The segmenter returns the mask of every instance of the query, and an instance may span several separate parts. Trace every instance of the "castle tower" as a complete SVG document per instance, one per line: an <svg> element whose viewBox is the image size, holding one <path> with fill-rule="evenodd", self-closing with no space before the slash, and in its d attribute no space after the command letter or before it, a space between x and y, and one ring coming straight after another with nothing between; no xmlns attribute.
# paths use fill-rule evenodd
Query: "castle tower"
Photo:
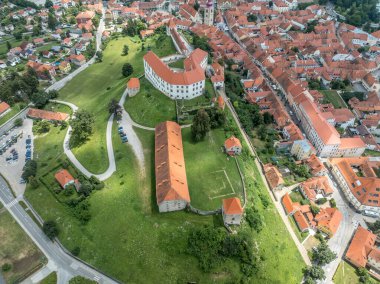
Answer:
<svg viewBox="0 0 380 284"><path fill-rule="evenodd" d="M204 13L204 24L211 26L213 25L214 19L214 5L213 0L208 0L206 6Z"/></svg>

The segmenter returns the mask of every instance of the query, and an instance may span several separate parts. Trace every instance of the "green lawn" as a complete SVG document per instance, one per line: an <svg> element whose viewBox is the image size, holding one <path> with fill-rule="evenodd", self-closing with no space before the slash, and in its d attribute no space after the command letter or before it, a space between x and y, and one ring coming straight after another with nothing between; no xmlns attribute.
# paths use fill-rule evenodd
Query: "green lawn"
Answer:
<svg viewBox="0 0 380 284"><path fill-rule="evenodd" d="M301 202L304 198L300 192L298 191L291 191L290 196L293 202Z"/></svg>
<svg viewBox="0 0 380 284"><path fill-rule="evenodd" d="M182 130L182 134L186 167L187 177L191 200L191 204L198 209L209 210L214 210L221 207L222 203L222 199L236 196L241 198L242 194L242 185L240 176L234 159L228 157L222 150L223 145L226 138L223 129L218 129L214 130L209 133L205 140L197 143L192 142L190 127Z"/></svg>
<svg viewBox="0 0 380 284"><path fill-rule="evenodd" d="M324 95L325 99L331 103L336 108L346 108L345 102L344 101L337 92L338 91L332 90L320 90L320 92Z"/></svg>
<svg viewBox="0 0 380 284"><path fill-rule="evenodd" d="M57 273L55 272L53 272L50 274L39 283L41 284L56 284L57 282Z"/></svg>
<svg viewBox="0 0 380 284"><path fill-rule="evenodd" d="M337 284L355 284L359 283L359 277L357 276L355 268L351 266L351 265L344 261L341 261L337 270L333 278L334 283Z"/></svg>
<svg viewBox="0 0 380 284"><path fill-rule="evenodd" d="M6 41L4 41L4 42L0 44L0 58L5 57L6 57L6 53L8 52ZM13 38L14 39L10 39L9 41L11 44L12 48L15 47L19 46L22 42L22 40L17 40Z"/></svg>
<svg viewBox="0 0 380 284"><path fill-rule="evenodd" d="M103 173L108 167L108 161L106 147L106 124L109 116L108 109L108 103L113 98L119 99L124 91L128 78L123 77L121 73L122 65L127 62L132 64L134 71L133 76L138 76L144 73L142 56L150 49L157 53L158 56L173 54L175 49L170 37L165 36L156 35L147 39L144 44L145 49L141 51L141 42L139 38L122 37L111 41L103 53L103 62L94 64L74 78L61 90L59 99L68 101L74 103L80 108L86 109L95 115L95 123L94 132L90 139L83 145L72 150L80 162L90 171L94 173ZM129 54L126 56L121 56L124 44L129 46Z"/></svg>
<svg viewBox="0 0 380 284"><path fill-rule="evenodd" d="M144 77L140 81L140 90L138 94L133 97L127 98L125 105L125 109L130 115L133 120L138 123L145 126L154 127L159 123L163 121L170 120L176 121L175 101L171 99L159 91Z"/></svg>
<svg viewBox="0 0 380 284"><path fill-rule="evenodd" d="M20 111L22 108L22 104L20 107L20 104L16 104L12 106L10 111L6 114L1 117L0 120L0 126L6 122ZM20 108L21 106L21 109Z"/></svg>
<svg viewBox="0 0 380 284"><path fill-rule="evenodd" d="M6 263L11 264L13 268L8 272L2 272L5 279L6 283L19 283L21 277L34 269L44 261L43 255L27 235L16 222L8 212L4 212L0 214L0 267Z"/></svg>
<svg viewBox="0 0 380 284"><path fill-rule="evenodd" d="M380 152L371 150L366 149L368 150L365 150L364 154L367 156L376 157L380 157Z"/></svg>
<svg viewBox="0 0 380 284"><path fill-rule="evenodd" d="M184 69L184 59L180 59L176 61L169 64L168 64L170 67Z"/></svg>
<svg viewBox="0 0 380 284"><path fill-rule="evenodd" d="M61 112L66 113L71 115L72 113L72 109L68 106L61 104L49 102L49 103L44 106L44 109L47 110L57 112Z"/></svg>

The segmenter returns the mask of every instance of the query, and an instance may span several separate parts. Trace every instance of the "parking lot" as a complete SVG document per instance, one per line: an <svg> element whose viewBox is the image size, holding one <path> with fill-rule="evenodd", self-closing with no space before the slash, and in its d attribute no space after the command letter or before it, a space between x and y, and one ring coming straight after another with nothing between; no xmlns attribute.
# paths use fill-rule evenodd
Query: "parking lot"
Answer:
<svg viewBox="0 0 380 284"><path fill-rule="evenodd" d="M23 194L25 190L26 185L21 180L21 176L23 167L25 163L26 159L32 159L33 147L33 139L32 128L33 122L29 119L25 119L22 127L12 129L9 133L0 137L0 172L7 180L17 196ZM28 146L27 144L27 140L29 141Z"/></svg>

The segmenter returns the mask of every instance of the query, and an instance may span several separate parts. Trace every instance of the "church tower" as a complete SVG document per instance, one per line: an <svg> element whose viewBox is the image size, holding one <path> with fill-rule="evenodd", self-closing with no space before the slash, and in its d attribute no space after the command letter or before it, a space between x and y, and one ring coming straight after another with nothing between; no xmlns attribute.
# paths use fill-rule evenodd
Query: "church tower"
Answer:
<svg viewBox="0 0 380 284"><path fill-rule="evenodd" d="M204 13L204 24L211 26L213 25L214 19L214 5L213 0L208 0L206 6Z"/></svg>

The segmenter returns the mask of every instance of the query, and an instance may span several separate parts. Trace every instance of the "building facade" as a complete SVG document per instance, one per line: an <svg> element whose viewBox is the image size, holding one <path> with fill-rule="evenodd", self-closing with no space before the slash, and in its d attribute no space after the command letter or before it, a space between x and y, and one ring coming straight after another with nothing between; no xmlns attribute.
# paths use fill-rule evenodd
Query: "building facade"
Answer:
<svg viewBox="0 0 380 284"><path fill-rule="evenodd" d="M204 93L205 85L205 70L207 63L208 54L204 51L200 49L195 49L184 61L185 70L181 71L174 71L160 59L157 55L150 51L144 56L144 64L145 76L153 85L157 89L172 99L192 99L201 95Z"/></svg>

